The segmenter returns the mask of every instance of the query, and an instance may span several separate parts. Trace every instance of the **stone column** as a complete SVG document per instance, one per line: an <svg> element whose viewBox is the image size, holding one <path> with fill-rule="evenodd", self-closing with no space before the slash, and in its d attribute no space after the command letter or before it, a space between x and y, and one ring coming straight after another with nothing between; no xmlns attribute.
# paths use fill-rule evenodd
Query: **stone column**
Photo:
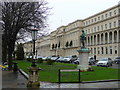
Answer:
<svg viewBox="0 0 120 90"><path fill-rule="evenodd" d="M108 43L110 43L109 31L108 34Z"/></svg>
<svg viewBox="0 0 120 90"><path fill-rule="evenodd" d="M105 44L105 33L103 33L103 44Z"/></svg>
<svg viewBox="0 0 120 90"><path fill-rule="evenodd" d="M117 40L115 41L119 42L119 32L117 30Z"/></svg>
<svg viewBox="0 0 120 90"><path fill-rule="evenodd" d="M89 36L90 44L91 46L91 36Z"/></svg>
<svg viewBox="0 0 120 90"><path fill-rule="evenodd" d="M86 46L88 46L88 35L86 38Z"/></svg>
<svg viewBox="0 0 120 90"><path fill-rule="evenodd" d="M114 32L112 32L112 43L114 43Z"/></svg>
<svg viewBox="0 0 120 90"><path fill-rule="evenodd" d="M92 43L93 47L95 45L94 40L94 34L92 38L93 38L93 45Z"/></svg>
<svg viewBox="0 0 120 90"><path fill-rule="evenodd" d="M99 44L101 44L101 34L99 34Z"/></svg>
<svg viewBox="0 0 120 90"><path fill-rule="evenodd" d="M98 43L98 38L96 33L96 46Z"/></svg>
<svg viewBox="0 0 120 90"><path fill-rule="evenodd" d="M90 51L88 48L83 48L79 50L77 50L79 54L80 63L79 64L77 67L77 69L80 69L82 71L87 71L89 67L88 59Z"/></svg>

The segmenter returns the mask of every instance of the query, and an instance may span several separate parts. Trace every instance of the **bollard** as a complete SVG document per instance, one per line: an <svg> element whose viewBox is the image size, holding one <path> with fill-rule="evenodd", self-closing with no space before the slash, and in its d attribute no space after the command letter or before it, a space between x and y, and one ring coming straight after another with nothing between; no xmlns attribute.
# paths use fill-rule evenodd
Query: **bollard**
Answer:
<svg viewBox="0 0 120 90"><path fill-rule="evenodd" d="M14 72L17 72L18 70L18 68L17 63L12 63L14 64L13 69Z"/></svg>

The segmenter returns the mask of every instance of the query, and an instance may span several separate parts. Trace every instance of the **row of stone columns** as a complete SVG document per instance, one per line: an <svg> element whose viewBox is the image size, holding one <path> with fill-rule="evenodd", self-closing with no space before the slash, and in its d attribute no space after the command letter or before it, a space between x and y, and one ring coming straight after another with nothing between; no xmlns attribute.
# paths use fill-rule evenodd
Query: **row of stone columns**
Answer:
<svg viewBox="0 0 120 90"><path fill-rule="evenodd" d="M90 45L103 44L109 43L120 42L120 30L114 30L116 31L111 31L99 34L94 35L90 36L92 35L89 36L88 34L87 39L87 45L89 46Z"/></svg>

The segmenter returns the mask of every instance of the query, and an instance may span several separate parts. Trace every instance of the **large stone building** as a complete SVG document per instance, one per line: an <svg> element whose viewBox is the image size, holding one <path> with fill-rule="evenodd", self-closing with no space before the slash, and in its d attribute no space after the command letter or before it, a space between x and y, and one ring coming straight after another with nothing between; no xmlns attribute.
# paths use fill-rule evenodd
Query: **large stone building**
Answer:
<svg viewBox="0 0 120 90"><path fill-rule="evenodd" d="M41 38L36 41L37 55L42 56L54 56L52 55L61 56L65 56L78 55L78 54L77 50L80 49L81 45L80 38L82 28L86 33L86 47L90 49L91 51L90 56L92 56L96 55L97 57L97 59L99 59L103 57L109 57L113 59L118 56L120 56L120 17L120 9L119 5L117 5L110 8L94 15L82 20L77 20L74 22L67 24L69 25L59 27L54 31L49 34L51 35L46 36ZM25 43L25 48L26 46L29 52L32 49L26 44L31 44L29 43ZM25 50L27 51L26 48Z"/></svg>

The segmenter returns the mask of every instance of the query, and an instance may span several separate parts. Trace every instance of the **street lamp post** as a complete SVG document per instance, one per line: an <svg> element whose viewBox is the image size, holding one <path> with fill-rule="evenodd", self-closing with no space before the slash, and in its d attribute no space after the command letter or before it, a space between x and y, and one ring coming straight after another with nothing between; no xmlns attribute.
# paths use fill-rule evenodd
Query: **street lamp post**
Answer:
<svg viewBox="0 0 120 90"><path fill-rule="evenodd" d="M37 38L37 31L39 30L36 29L32 29L32 33L33 47L33 59L31 67L28 68L29 73L28 84L27 82L27 87L35 88L39 88L40 84L39 80L38 79L38 71L41 70L41 69L36 66L35 61L35 41Z"/></svg>
<svg viewBox="0 0 120 90"><path fill-rule="evenodd" d="M35 29L32 29L32 34L33 46L33 59L31 67L32 66L36 66L35 63L35 42L37 38L37 31L39 30Z"/></svg>
<svg viewBox="0 0 120 90"><path fill-rule="evenodd" d="M36 51L36 59L37 57L37 49Z"/></svg>

